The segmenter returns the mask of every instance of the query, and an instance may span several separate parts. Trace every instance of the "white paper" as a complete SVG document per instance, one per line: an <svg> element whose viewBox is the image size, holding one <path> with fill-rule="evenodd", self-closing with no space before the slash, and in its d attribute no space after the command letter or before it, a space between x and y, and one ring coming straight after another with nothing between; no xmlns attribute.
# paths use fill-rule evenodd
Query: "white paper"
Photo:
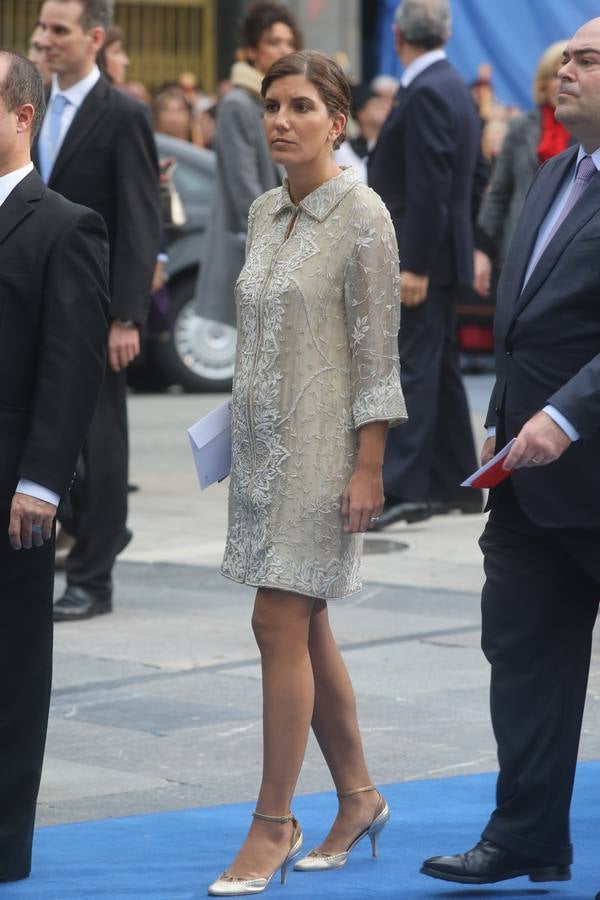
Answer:
<svg viewBox="0 0 600 900"><path fill-rule="evenodd" d="M227 399L215 409L191 426L188 430L189 438L200 486L203 490L210 485L224 479L229 475L231 466L231 400Z"/></svg>
<svg viewBox="0 0 600 900"><path fill-rule="evenodd" d="M497 453L485 464L478 469L461 484L462 487L471 487L474 481L487 472L501 460L505 458L509 454L510 450L515 442L516 438L513 438Z"/></svg>

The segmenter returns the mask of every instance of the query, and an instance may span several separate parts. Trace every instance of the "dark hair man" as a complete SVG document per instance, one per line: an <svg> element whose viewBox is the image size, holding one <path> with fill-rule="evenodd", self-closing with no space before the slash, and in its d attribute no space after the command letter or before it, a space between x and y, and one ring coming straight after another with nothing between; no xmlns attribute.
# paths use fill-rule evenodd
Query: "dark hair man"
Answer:
<svg viewBox="0 0 600 900"><path fill-rule="evenodd" d="M42 32L40 39L54 74L47 112L33 155L46 183L65 197L93 208L103 216L109 232L111 316L108 350L109 362L100 398L83 451L82 476L74 487L73 518L67 524L76 541L66 562L67 589L55 606L55 621L80 619L112 611L112 571L116 557L131 537L126 528L128 451L125 369L139 353L139 327L144 323L160 237L160 219L158 193L158 163L149 114L144 106L111 86L101 76L95 61L112 18L112 3L107 0L45 0L38 19Z"/></svg>
<svg viewBox="0 0 600 900"><path fill-rule="evenodd" d="M534 882L569 880L572 857L569 815L600 587L600 173L600 17L584 24L568 43L558 75L560 80L556 117L580 143L547 161L537 172L516 227L498 286L495 336L497 377L486 420L491 433L483 448L483 462L512 438L516 439L504 464L513 474L490 493L491 513L481 540L486 577L482 599L482 647L491 666L490 704L500 767L495 808L477 845L463 854L426 859L423 873L456 883L484 884L526 875Z"/></svg>
<svg viewBox="0 0 600 900"><path fill-rule="evenodd" d="M0 515L4 537L0 539L0 720L3 726L0 747L0 881L18 880L29 875L36 800L40 781L50 698L52 647L52 599L56 502L65 496L101 386L105 364L108 323L108 244L104 223L96 213L72 203L45 187L31 163L30 144L44 111L43 84L32 62L7 50L0 50L0 307L2 314L0 345ZM23 491L27 483L36 483L57 501L51 503Z"/></svg>

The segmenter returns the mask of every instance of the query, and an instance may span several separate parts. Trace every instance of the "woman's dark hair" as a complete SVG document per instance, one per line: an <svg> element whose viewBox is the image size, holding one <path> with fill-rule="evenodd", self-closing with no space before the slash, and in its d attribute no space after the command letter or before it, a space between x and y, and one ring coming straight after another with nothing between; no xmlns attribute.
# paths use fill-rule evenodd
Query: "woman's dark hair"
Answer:
<svg viewBox="0 0 600 900"><path fill-rule="evenodd" d="M332 58L314 51L300 51L285 56L275 62L267 72L262 82L261 94L264 99L269 88L275 81L290 76L301 75L316 88L331 117L342 113L348 122L351 105L351 88L346 76L339 64ZM345 127L333 146L338 149L345 139Z"/></svg>
<svg viewBox="0 0 600 900"><path fill-rule="evenodd" d="M252 4L242 21L240 32L240 47L248 47L257 48L263 34L277 23L282 23L288 26L293 33L295 46L298 51L303 47L303 34L295 16L284 4L260 1Z"/></svg>
<svg viewBox="0 0 600 900"><path fill-rule="evenodd" d="M124 42L124 31L118 26L112 25L107 29L104 43L97 55L97 65L104 76L110 81L113 81L107 71L106 56L106 51L107 47L120 41Z"/></svg>

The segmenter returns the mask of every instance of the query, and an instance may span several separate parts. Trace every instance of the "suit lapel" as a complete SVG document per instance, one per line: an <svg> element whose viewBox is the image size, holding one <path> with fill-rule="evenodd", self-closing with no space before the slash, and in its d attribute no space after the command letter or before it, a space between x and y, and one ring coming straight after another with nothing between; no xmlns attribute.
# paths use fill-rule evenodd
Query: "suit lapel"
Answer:
<svg viewBox="0 0 600 900"><path fill-rule="evenodd" d="M56 181L65 167L84 141L88 139L90 130L96 125L107 109L110 92L110 87L101 77L89 93L75 115L71 124L68 129L51 172L49 182L50 187Z"/></svg>
<svg viewBox="0 0 600 900"><path fill-rule="evenodd" d="M554 235L539 259L524 289L518 298L513 309L512 321L516 318L541 287L565 250L581 229L600 209L600 173L596 173L584 194L569 213ZM568 165L559 168L564 178L577 153L577 147L569 156ZM552 200L561 181L557 181Z"/></svg>
<svg viewBox="0 0 600 900"><path fill-rule="evenodd" d="M512 276L510 295L508 299L513 307L519 299L528 264L541 226L556 197L558 191L577 154L577 148L557 160L548 173L542 171L527 200L511 242L511 251L507 260Z"/></svg>
<svg viewBox="0 0 600 900"><path fill-rule="evenodd" d="M33 171L26 176L14 189L0 208L0 244L2 244L6 239L21 223L26 218L34 211L33 203L40 199L45 189L44 185L37 172Z"/></svg>

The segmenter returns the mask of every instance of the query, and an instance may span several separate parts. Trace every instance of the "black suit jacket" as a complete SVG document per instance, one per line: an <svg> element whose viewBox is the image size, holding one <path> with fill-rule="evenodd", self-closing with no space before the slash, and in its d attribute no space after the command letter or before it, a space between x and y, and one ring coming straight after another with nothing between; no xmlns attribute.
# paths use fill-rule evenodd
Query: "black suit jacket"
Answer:
<svg viewBox="0 0 600 900"><path fill-rule="evenodd" d="M472 280L473 252L473 222L487 179L487 165L480 152L481 128L478 114L467 87L458 74L445 59L432 64L406 87L400 89L369 160L368 177L370 186L379 193L388 208L395 226L402 269L429 276L431 286L471 285Z"/></svg>
<svg viewBox="0 0 600 900"><path fill-rule="evenodd" d="M8 508L20 477L42 484L61 496L65 495L92 416L104 374L108 325L108 242L104 223L97 214L74 204L46 188L34 170L14 189L0 209L0 508Z"/></svg>
<svg viewBox="0 0 600 900"><path fill-rule="evenodd" d="M540 226L565 179L574 169L578 148L571 148L544 164L534 179L516 228L498 286L495 337L497 378L485 424L500 426L501 436L507 440L515 436L526 421L548 403L561 412L581 434L581 440L573 443L560 459L550 465L515 471L511 477L517 498L530 519L542 526L572 528L600 528L600 173L596 173L586 191L551 240L521 292L525 274Z"/></svg>
<svg viewBox="0 0 600 900"><path fill-rule="evenodd" d="M146 318L153 272L159 248L161 228L158 189L158 164L155 144L148 111L141 103L109 85L104 79L100 78L77 112L64 139L50 176L49 187L73 201L93 209L103 217L108 230L110 245L110 277L111 317L143 323ZM37 142L33 149L33 161L39 167Z"/></svg>

